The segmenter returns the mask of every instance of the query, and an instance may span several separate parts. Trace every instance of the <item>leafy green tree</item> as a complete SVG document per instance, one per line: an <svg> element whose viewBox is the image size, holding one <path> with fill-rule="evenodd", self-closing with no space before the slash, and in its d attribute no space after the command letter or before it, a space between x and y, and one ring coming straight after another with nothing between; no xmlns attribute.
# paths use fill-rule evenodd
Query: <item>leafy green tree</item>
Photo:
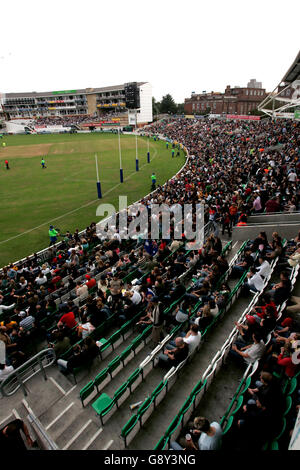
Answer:
<svg viewBox="0 0 300 470"><path fill-rule="evenodd" d="M175 114L177 111L177 106L173 98L170 94L166 94L168 95L163 96L162 100L160 104L160 112L164 114L165 113Z"/></svg>

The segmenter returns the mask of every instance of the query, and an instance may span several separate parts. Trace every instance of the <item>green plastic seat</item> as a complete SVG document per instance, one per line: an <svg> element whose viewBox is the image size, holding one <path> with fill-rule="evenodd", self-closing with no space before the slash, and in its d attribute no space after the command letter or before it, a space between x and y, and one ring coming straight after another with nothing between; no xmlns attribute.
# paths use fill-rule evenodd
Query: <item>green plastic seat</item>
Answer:
<svg viewBox="0 0 300 470"><path fill-rule="evenodd" d="M240 395L238 398L236 406L231 416L233 416L239 411L242 406L244 397L243 395Z"/></svg>
<svg viewBox="0 0 300 470"><path fill-rule="evenodd" d="M201 393L200 392L205 386L207 382L206 378L204 381L205 382L199 381L196 385L196 386L192 389L191 396L195 396L199 394L197 393Z"/></svg>
<svg viewBox="0 0 300 470"><path fill-rule="evenodd" d="M164 450L167 442L169 440L166 440L164 434L159 440L155 446L153 450Z"/></svg>
<svg viewBox="0 0 300 470"><path fill-rule="evenodd" d="M123 427L121 431L121 437L122 437L124 441L125 447L127 447L127 437L135 426L139 420L137 415L133 415L127 422Z"/></svg>
<svg viewBox="0 0 300 470"><path fill-rule="evenodd" d="M241 395L243 395L249 387L251 383L251 377L248 377L245 382L244 387L241 392Z"/></svg>
<svg viewBox="0 0 300 470"><path fill-rule="evenodd" d="M223 431L223 436L228 433L233 423L234 418L235 417L231 415L228 420L227 424L224 430Z"/></svg>
<svg viewBox="0 0 300 470"><path fill-rule="evenodd" d="M294 377L289 381L289 386L287 392L288 395L292 395L297 387L298 384L297 379L298 378Z"/></svg>
<svg viewBox="0 0 300 470"><path fill-rule="evenodd" d="M158 385L153 391L151 395L152 399L153 397L154 406L155 408L156 403L156 399L157 397L161 392L167 385L167 381L161 381Z"/></svg>
<svg viewBox="0 0 300 470"><path fill-rule="evenodd" d="M92 406L95 411L100 418L102 424L103 426L103 416L109 412L115 404L114 400L105 393L102 393L95 402L92 403Z"/></svg>
<svg viewBox="0 0 300 470"><path fill-rule="evenodd" d="M132 350L132 345L129 345L127 348L120 353L120 359L123 365L124 368L125 365L125 359L131 354Z"/></svg>
<svg viewBox="0 0 300 470"><path fill-rule="evenodd" d="M269 450L279 450L279 445L277 440L274 440L271 444L271 449Z"/></svg>
<svg viewBox="0 0 300 470"><path fill-rule="evenodd" d="M278 441L281 438L285 431L286 427L286 419L284 416L282 422L281 430L277 436L275 437L274 441Z"/></svg>
<svg viewBox="0 0 300 470"><path fill-rule="evenodd" d="M139 335L131 342L132 350L134 352L134 356L136 354L136 350L138 347L142 342L142 334Z"/></svg>
<svg viewBox="0 0 300 470"><path fill-rule="evenodd" d="M113 371L117 369L121 361L120 360L120 356L116 356L107 366L108 372L110 375L112 380L112 375Z"/></svg>
<svg viewBox="0 0 300 470"><path fill-rule="evenodd" d="M124 323L121 327L119 331L122 336L123 340L125 339L125 334L129 331L132 326L132 320L127 321L125 324Z"/></svg>
<svg viewBox="0 0 300 470"><path fill-rule="evenodd" d="M287 415L291 409L292 405L292 398L289 394L286 398L286 407L283 415L284 417L287 416Z"/></svg>
<svg viewBox="0 0 300 470"><path fill-rule="evenodd" d="M141 370L142 369L138 368L128 377L127 382L127 386L129 389L131 394L132 390L131 388L133 384L136 380L137 380L140 374Z"/></svg>
<svg viewBox="0 0 300 470"><path fill-rule="evenodd" d="M151 406L153 402L153 398L151 397L147 397L145 401L143 403L139 408L137 412L137 415L140 421L140 424L142 427L143 423L142 418L143 416Z"/></svg>
<svg viewBox="0 0 300 470"><path fill-rule="evenodd" d="M150 336L152 332L152 325L149 325L143 332L141 335L141 340L144 341L144 344L147 344L145 343L146 338Z"/></svg>
<svg viewBox="0 0 300 470"><path fill-rule="evenodd" d="M183 415L186 412L190 405L192 401L193 397L191 394L185 401L181 408L180 409L178 413L179 415Z"/></svg>
<svg viewBox="0 0 300 470"><path fill-rule="evenodd" d="M121 335L120 330L116 331L118 332L113 333L109 339L109 341L112 346L112 347L114 351L114 343L115 343L120 339Z"/></svg>
<svg viewBox="0 0 300 470"><path fill-rule="evenodd" d="M165 436L166 438L170 436L174 431L180 423L182 418L182 414L181 416L177 414L173 419L167 429L165 433Z"/></svg>
<svg viewBox="0 0 300 470"><path fill-rule="evenodd" d="M94 382L95 387L96 385L97 392L99 392L98 386L104 381L108 374L108 368L105 368L95 377Z"/></svg>
<svg viewBox="0 0 300 470"><path fill-rule="evenodd" d="M80 390L79 395L79 396L81 400L82 405L84 408L84 401L87 397L91 395L94 390L94 381L90 381Z"/></svg>
<svg viewBox="0 0 300 470"><path fill-rule="evenodd" d="M113 399L118 409L118 401L121 397L126 391L127 387L127 382L126 382L123 384L115 391Z"/></svg>

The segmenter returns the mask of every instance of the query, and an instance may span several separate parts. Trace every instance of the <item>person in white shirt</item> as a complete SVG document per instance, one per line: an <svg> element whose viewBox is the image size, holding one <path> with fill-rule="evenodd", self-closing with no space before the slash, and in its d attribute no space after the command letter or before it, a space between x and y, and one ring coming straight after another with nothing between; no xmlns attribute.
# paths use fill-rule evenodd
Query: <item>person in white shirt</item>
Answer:
<svg viewBox="0 0 300 470"><path fill-rule="evenodd" d="M88 295L88 286L85 284L83 284L79 281L77 281L76 289L76 293L77 297L78 297L85 294L86 295Z"/></svg>
<svg viewBox="0 0 300 470"><path fill-rule="evenodd" d="M5 364L0 364L0 382L4 381L14 369L13 366L8 366Z"/></svg>
<svg viewBox="0 0 300 470"><path fill-rule="evenodd" d="M230 351L230 356L238 359L239 360L243 359L243 363L246 362L246 364L253 364L257 360L261 359L265 351L266 347L259 333L253 333L252 335L253 343L244 347L242 342L236 342L232 347Z"/></svg>
<svg viewBox="0 0 300 470"><path fill-rule="evenodd" d="M142 298L140 294L135 290L131 291L129 291L125 292L125 297L128 297L131 301L133 305L137 305L141 302Z"/></svg>
<svg viewBox="0 0 300 470"><path fill-rule="evenodd" d="M187 345L188 343L189 351L191 353L199 346L201 339L201 334L199 330L199 328L197 324L191 324L190 329L184 337L183 336L183 340Z"/></svg>
<svg viewBox="0 0 300 470"><path fill-rule="evenodd" d="M288 175L288 180L289 182L294 183L297 181L297 175L294 170L293 168Z"/></svg>
<svg viewBox="0 0 300 470"><path fill-rule="evenodd" d="M222 445L222 429L219 423L215 422L210 423L208 419L204 417L196 417L194 420L194 429L190 431L192 433L186 436L184 449L181 445L174 441L172 441L170 445L171 449L176 450L220 450ZM198 440L197 444L193 441L191 434L195 437L200 436Z"/></svg>
<svg viewBox="0 0 300 470"><path fill-rule="evenodd" d="M254 292L261 291L263 291L262 290L264 286L264 282L260 274L256 273L256 272L255 268L251 267L247 276L247 280L244 286L246 289L256 291Z"/></svg>
<svg viewBox="0 0 300 470"><path fill-rule="evenodd" d="M47 278L41 271L39 275L35 280L35 283L39 286L43 285L47 283Z"/></svg>
<svg viewBox="0 0 300 470"><path fill-rule="evenodd" d="M271 267L269 263L264 257L260 255L258 259L259 259L260 266L257 268L256 273L257 274L259 274L262 278L266 278L270 273L271 271Z"/></svg>

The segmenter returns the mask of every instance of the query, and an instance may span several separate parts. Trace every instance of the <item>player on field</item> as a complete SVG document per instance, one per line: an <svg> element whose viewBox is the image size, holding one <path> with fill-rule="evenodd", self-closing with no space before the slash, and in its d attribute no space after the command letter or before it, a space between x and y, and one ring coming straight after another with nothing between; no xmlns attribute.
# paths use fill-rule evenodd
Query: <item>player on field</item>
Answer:
<svg viewBox="0 0 300 470"><path fill-rule="evenodd" d="M43 157L41 161L42 169L47 168L45 164L45 161Z"/></svg>

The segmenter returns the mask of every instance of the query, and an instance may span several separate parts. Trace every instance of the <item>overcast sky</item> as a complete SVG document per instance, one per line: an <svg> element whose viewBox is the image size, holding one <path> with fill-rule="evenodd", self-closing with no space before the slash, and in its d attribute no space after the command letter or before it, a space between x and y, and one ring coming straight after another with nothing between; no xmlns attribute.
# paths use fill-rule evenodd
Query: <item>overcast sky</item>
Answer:
<svg viewBox="0 0 300 470"><path fill-rule="evenodd" d="M169 92L177 102L182 102L194 91L224 91L226 85L246 86L250 78L257 78L268 91L272 91L281 79L295 58L300 47L299 32L300 0L225 0L150 0L96 0L59 0L44 1L30 0L17 2L1 1L0 46L0 92L49 91L116 85L131 81L148 81L152 84L154 97L158 100Z"/></svg>

